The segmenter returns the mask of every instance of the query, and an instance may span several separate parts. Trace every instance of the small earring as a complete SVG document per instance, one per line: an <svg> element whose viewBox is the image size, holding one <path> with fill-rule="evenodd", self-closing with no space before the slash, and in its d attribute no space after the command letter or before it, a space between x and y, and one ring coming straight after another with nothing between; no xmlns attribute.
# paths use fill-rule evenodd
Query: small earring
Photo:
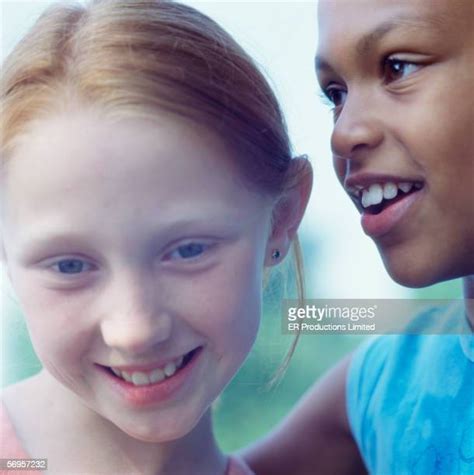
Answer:
<svg viewBox="0 0 474 475"><path fill-rule="evenodd" d="M281 254L279 250L280 249L274 249L272 252L271 256L273 260L276 260L280 258Z"/></svg>

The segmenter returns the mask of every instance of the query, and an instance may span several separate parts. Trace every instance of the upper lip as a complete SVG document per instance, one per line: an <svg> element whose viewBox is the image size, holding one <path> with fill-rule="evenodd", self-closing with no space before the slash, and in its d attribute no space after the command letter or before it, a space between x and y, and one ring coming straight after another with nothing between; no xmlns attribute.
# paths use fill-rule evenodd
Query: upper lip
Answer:
<svg viewBox="0 0 474 475"><path fill-rule="evenodd" d="M350 194L357 196L357 192L368 187L373 184L398 183L410 182L413 183L423 183L423 178L410 176L412 177L374 173L356 173L345 178L343 185L346 191Z"/></svg>
<svg viewBox="0 0 474 475"><path fill-rule="evenodd" d="M183 357L193 351L199 347L193 349L179 354L173 357L161 358L153 362L137 364L123 365L118 364L102 365L100 366L112 367L117 370L129 372L136 372L140 371L145 372L155 369L164 367L169 363L174 361L181 357Z"/></svg>

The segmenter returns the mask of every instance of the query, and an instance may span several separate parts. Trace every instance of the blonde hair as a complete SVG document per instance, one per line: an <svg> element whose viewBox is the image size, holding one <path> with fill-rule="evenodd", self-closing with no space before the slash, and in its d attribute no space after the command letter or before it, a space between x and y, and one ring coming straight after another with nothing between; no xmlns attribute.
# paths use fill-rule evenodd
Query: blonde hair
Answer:
<svg viewBox="0 0 474 475"><path fill-rule="evenodd" d="M111 117L129 115L153 117L157 110L169 112L204 125L216 133L234 153L236 163L249 185L265 193L277 196L301 180L302 167L290 167L292 154L285 121L272 89L253 61L228 33L207 16L188 6L170 1L150 0L95 0L84 6L72 3L60 3L49 7L5 61L0 86L1 125L0 150L2 157L2 166L7 165L16 144L34 122L54 111L64 110L76 103L99 108ZM304 299L302 257L297 237L293 245L299 298ZM296 345L295 340L284 363L285 368Z"/></svg>

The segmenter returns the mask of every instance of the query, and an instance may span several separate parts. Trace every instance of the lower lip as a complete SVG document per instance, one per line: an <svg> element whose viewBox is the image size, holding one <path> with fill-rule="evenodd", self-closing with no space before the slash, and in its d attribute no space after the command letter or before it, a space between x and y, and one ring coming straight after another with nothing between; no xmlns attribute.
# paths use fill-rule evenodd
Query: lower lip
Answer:
<svg viewBox="0 0 474 475"><path fill-rule="evenodd" d="M411 193L402 199L384 209L381 213L374 215L366 213L363 213L361 219L361 224L363 229L366 234L373 238L378 238L388 233L407 216L408 212L413 208L417 201L421 198L424 189Z"/></svg>
<svg viewBox="0 0 474 475"><path fill-rule="evenodd" d="M187 365L179 370L172 376L160 382L153 384L140 386L136 386L110 373L108 369L102 366L97 365L98 369L106 377L106 381L110 384L113 390L119 394L129 406L140 407L144 407L159 403L165 402L173 398L176 394L190 378L201 358L202 348L200 348Z"/></svg>

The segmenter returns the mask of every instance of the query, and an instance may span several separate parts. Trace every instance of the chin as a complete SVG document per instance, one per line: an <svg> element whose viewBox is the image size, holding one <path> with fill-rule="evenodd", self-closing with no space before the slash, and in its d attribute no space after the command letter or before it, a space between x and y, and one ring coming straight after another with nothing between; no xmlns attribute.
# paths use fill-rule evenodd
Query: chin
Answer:
<svg viewBox="0 0 474 475"><path fill-rule="evenodd" d="M420 237L419 239L397 239L375 243L382 258L385 268L392 279L399 284L411 288L419 288L426 287L449 280L464 277L472 273L473 263L461 246L454 246L452 242L446 242L441 246L439 242Z"/></svg>
<svg viewBox="0 0 474 475"><path fill-rule="evenodd" d="M412 271L407 271L406 269L402 271L398 271L390 268L386 268L391 278L397 283L403 286L411 288L422 288L427 287L443 281L430 276L428 276L424 273L420 274Z"/></svg>
<svg viewBox="0 0 474 475"><path fill-rule="evenodd" d="M117 425L119 429L126 433L131 437L142 442L162 444L175 441L184 438L190 434L196 429L199 431L200 427L207 427L208 421L202 411L191 411L181 410L177 415L174 410L165 415L166 410L157 409L155 416L151 415L143 417L134 417L123 424Z"/></svg>
<svg viewBox="0 0 474 475"><path fill-rule="evenodd" d="M147 424L140 425L137 423L132 427L116 426L122 431L132 438L143 442L150 443L161 444L174 441L182 438L191 432L192 428L188 428L181 430L177 427L166 427L162 426L157 428Z"/></svg>
<svg viewBox="0 0 474 475"><path fill-rule="evenodd" d="M410 260L404 259L391 259L383 257L384 264L390 277L399 284L411 288L421 288L426 287L457 278L464 277L469 274L461 269L457 271L451 266L442 266L442 263L433 259L428 262L420 262L415 259Z"/></svg>

